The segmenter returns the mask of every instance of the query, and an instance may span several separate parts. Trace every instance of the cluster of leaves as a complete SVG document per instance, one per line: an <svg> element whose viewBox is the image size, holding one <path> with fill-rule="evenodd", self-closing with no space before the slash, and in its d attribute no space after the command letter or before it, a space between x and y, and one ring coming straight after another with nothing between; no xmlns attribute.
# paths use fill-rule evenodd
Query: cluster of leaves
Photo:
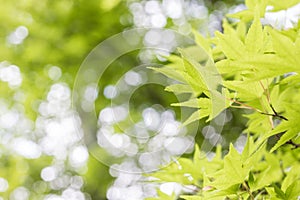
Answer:
<svg viewBox="0 0 300 200"><path fill-rule="evenodd" d="M228 153L223 159L221 146L218 147L214 156L211 160L207 158L207 155L199 150L198 145L196 147L193 159L185 158L179 158L178 161L173 163L167 167L151 175L158 178L162 182L176 182L184 185L186 194L179 197L189 200L212 199L291 199L296 199L300 193L300 176L299 172L300 168L299 157L296 152L290 151L284 152L278 152L276 155L268 151L265 144L260 146L253 142L253 138L249 137L246 146L241 154L231 145ZM175 199L176 195L169 196L160 192L160 198L148 198L151 199Z"/></svg>
<svg viewBox="0 0 300 200"><path fill-rule="evenodd" d="M185 125L206 117L208 122L226 109L238 108L250 110L249 114L244 114L248 121L246 130L248 137L247 143L241 155L231 144L228 153L223 159L220 148L217 148L216 156L210 161L196 148L193 161L186 158L181 159L161 171L151 174L162 182L177 182L183 185L194 185L198 189L189 195L182 195L183 199L296 199L300 194L300 177L299 136L300 128L298 121L300 114L300 78L299 74L300 70L300 24L289 30L276 30L270 26L261 24L260 18L264 16L267 5L272 6L274 10L286 9L300 1L293 1L281 2L269 0L253 1L249 0L245 2L248 9L228 16L232 18L237 18L230 23L225 19L223 23L223 33L217 31L214 38L206 38L194 31L196 46L178 50L181 56L170 56L170 64L160 68L153 68L157 71L179 82L169 86L165 89L177 94L190 93L189 101L173 104L175 106L193 107L197 109L184 123ZM174 199L175 196L167 198L165 194L159 192L161 199Z"/></svg>

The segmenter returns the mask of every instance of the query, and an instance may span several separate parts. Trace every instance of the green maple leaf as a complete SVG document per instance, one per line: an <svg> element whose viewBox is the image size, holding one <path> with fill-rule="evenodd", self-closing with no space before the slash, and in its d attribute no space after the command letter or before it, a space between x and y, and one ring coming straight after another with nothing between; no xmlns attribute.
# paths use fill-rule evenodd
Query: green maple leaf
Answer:
<svg viewBox="0 0 300 200"><path fill-rule="evenodd" d="M286 116L288 120L285 120L283 121L276 127L262 138L262 141L266 139L267 138L280 133L284 133L283 134L272 149L271 148L271 152L275 151L277 149L281 146L283 145L290 140L296 137L300 132L300 128L299 121L300 115L299 108L289 106L291 107L288 107L286 112L287 114Z"/></svg>

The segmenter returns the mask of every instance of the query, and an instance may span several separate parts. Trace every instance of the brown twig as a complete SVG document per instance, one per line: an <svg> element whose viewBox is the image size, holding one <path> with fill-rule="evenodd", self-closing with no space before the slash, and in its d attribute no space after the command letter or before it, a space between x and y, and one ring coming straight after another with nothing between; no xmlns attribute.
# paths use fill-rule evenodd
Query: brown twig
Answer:
<svg viewBox="0 0 300 200"><path fill-rule="evenodd" d="M233 99L229 99L229 101L231 101L237 104L242 105L240 106L232 106L230 107L240 108L249 109L259 112L261 114L275 117L280 118L287 121L289 120L285 117L281 115L280 115L277 113L271 103L270 106L273 112L274 112L273 114L269 113L266 113L258 109L246 104Z"/></svg>
<svg viewBox="0 0 300 200"><path fill-rule="evenodd" d="M290 140L285 143L288 144L289 144L293 146L293 149L296 149L300 147L300 144L298 144L294 142L291 140Z"/></svg>
<svg viewBox="0 0 300 200"><path fill-rule="evenodd" d="M275 114L268 113L260 112L260 114L271 116L275 117L276 119L276 117L282 119L286 121L287 121L289 120L285 117L281 115L276 114L274 113Z"/></svg>
<svg viewBox="0 0 300 200"><path fill-rule="evenodd" d="M281 115L280 115L277 113L271 103L270 106L271 108L274 113L274 117L277 117L282 119L286 121L287 121L289 120L285 117Z"/></svg>
<svg viewBox="0 0 300 200"><path fill-rule="evenodd" d="M268 100L270 104L269 104L273 112L274 113L267 113L263 112L260 110L244 103L238 101L233 99L229 99L229 101L233 102L242 106L230 106L232 107L239 108L250 109L259 112L261 114L271 116L275 118L277 118L276 117L286 121L288 121L288 119L287 118L283 116L278 113L277 112L273 106L270 102L270 98L269 93L268 91L267 98ZM299 148L300 146L300 144L298 144L294 142L291 140L287 141L286 144L288 144L292 145L294 149ZM275 135L279 141L280 138L279 135L280 134L285 132L281 132ZM265 89L261 82L260 82L264 90L266 90Z"/></svg>

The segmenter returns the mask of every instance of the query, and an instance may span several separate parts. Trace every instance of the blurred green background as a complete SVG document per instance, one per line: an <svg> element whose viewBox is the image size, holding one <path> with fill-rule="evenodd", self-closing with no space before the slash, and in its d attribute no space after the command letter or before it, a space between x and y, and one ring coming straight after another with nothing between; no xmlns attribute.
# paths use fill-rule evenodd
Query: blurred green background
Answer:
<svg viewBox="0 0 300 200"><path fill-rule="evenodd" d="M72 89L78 69L88 54L94 47L107 38L129 28L139 27L170 28L191 37L192 28L206 35L210 35L216 30L221 30L221 20L225 13L243 9L240 1L212 1L192 0L188 1L170 0L156 1L84 0L62 0L58 1L48 0L37 1L27 0L0 0L0 157L0 199L24 200L29 199L137 199L155 195L155 185L143 185L141 177L134 176L117 173L88 154L87 148L83 143L83 134L80 130L80 120L71 106ZM135 120L138 124L143 112L161 116L170 115L175 125L179 110L170 111L170 103L177 101L173 94L164 92L161 86L142 86L131 98L130 116L136 116ZM113 97L112 92L117 81L132 68L138 64L147 62L154 55L149 55L145 52L133 52L113 63L114 67L108 69L98 85L96 105L97 115L110 106L110 101ZM237 138L242 129L240 125L244 123L240 118L241 113L233 113L229 112L224 113L228 123L215 121L213 125L206 127L202 121L199 129L217 132L218 126L223 127L223 133L228 140ZM204 137L201 133L196 136L196 143L202 143ZM136 76L133 72L127 77ZM228 145L224 138L223 145ZM156 62L162 62L155 57Z"/></svg>

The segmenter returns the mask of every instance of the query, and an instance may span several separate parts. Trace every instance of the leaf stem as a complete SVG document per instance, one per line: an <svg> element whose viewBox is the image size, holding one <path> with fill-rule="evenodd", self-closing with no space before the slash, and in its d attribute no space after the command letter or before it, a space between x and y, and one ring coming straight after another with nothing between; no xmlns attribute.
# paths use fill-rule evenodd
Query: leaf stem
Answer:
<svg viewBox="0 0 300 200"><path fill-rule="evenodd" d="M238 101L234 99L229 99L230 101L243 106L237 108L244 108L254 110L261 113L261 112L263 112L258 109L244 103ZM235 106L230 106L233 107ZM237 107L236 105L235 107Z"/></svg>
<svg viewBox="0 0 300 200"><path fill-rule="evenodd" d="M270 93L268 87L266 89L264 86L262 82L263 81L259 81L260 84L266 94L267 99L269 103L271 102L270 97ZM267 81L268 83L268 80Z"/></svg>
<svg viewBox="0 0 300 200"><path fill-rule="evenodd" d="M248 183L244 182L242 184L243 186L246 190L250 196L251 200L254 200L254 197L251 191L250 190L250 189L247 184Z"/></svg>

